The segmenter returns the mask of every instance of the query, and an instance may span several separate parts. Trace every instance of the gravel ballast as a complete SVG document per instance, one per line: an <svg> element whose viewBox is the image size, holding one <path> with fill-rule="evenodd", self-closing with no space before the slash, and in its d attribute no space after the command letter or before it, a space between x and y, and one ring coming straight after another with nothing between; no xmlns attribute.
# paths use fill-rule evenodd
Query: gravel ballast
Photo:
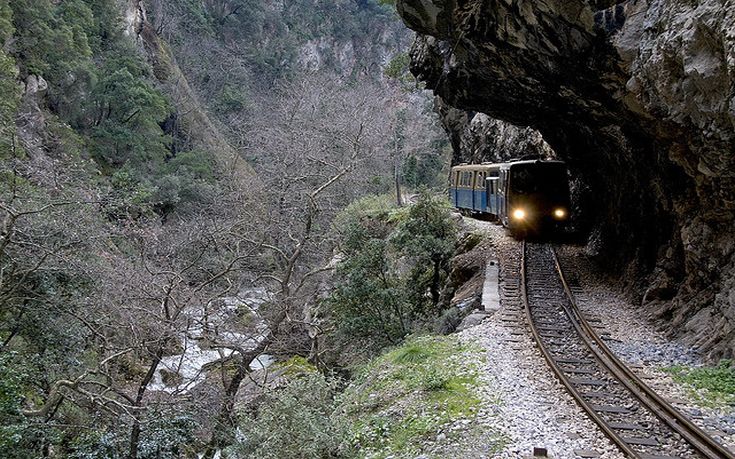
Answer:
<svg viewBox="0 0 735 459"><path fill-rule="evenodd" d="M564 246L557 249L561 264L566 271L574 272L583 293L575 295L578 304L587 319L599 320L600 327L598 331L609 348L630 367L652 388L700 427L731 450L735 450L735 411L731 405L705 406L701 397L698 401L692 389L675 381L663 368L679 365L690 367L699 367L705 364L695 350L668 338L658 331L649 314L645 309L626 300L617 287L596 270L585 255L582 247Z"/></svg>
<svg viewBox="0 0 735 459"><path fill-rule="evenodd" d="M483 401L477 423L486 425L487 431L500 432L506 440L504 449L491 457L510 458L533 457L534 448L547 449L549 457L560 458L596 457L619 458L623 456L566 392L548 367L532 338L523 316L507 310L503 292L504 274L518 270L520 263L520 243L509 236L504 228L485 221L464 219L472 231L484 233L489 243L487 256L498 258L501 271L501 309L484 320L458 333L460 340L481 347L486 360L479 365L480 396ZM608 278L598 275L580 247L565 246L558 249L560 260L566 271L572 272L579 287L575 292L578 303L588 319L593 319L607 345L655 390L717 439L732 449L735 445L735 413L731 406L706 407L693 394L691 389L675 381L662 368L674 365L701 366L702 362L695 350L667 338L657 331L650 318L639 306L634 306Z"/></svg>
<svg viewBox="0 0 735 459"><path fill-rule="evenodd" d="M510 321L504 310L503 294L499 311L478 325L458 333L461 340L481 347L484 351L486 360L480 364L481 397L485 407L480 412L479 420L486 419L493 429L499 429L507 438L506 448L493 457L506 458L533 457L534 448L546 448L549 457L560 458L575 458L597 453L602 458L619 458L623 457L613 445L566 392L547 366L540 352L536 347L524 320ZM501 267L501 293L504 270L518 269L520 250L519 243L506 235L505 230L490 223L480 221L466 220L475 230L484 232L493 242L494 250Z"/></svg>

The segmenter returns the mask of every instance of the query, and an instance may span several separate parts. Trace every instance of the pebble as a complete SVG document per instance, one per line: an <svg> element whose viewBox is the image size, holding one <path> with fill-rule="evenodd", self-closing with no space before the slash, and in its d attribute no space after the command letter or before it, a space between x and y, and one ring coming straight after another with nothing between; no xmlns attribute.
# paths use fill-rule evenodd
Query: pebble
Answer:
<svg viewBox="0 0 735 459"><path fill-rule="evenodd" d="M522 345L509 341L512 324L502 322L499 318L504 306L502 299L500 313L474 327L459 333L460 340L477 345L484 350L485 360L480 366L480 396L486 408L481 409L480 414L489 413L484 420L488 429L499 429L508 440L504 449L491 457L507 459L532 456L534 448L546 448L550 457L561 459L578 457L574 451L595 450L602 459L623 458L621 454L565 391L548 368L538 349L534 346L530 333L513 336ZM502 267L518 249L518 243L506 235L503 229L486 222L473 221L472 225L478 227L492 238Z"/></svg>
<svg viewBox="0 0 735 459"><path fill-rule="evenodd" d="M528 332L518 335L519 325L500 321L504 306L502 301L499 313L457 334L461 341L481 347L485 358L479 365L479 397L483 401L474 424L455 423L463 428L452 434L452 442L463 442L461 438L455 440L455 435L470 429L484 429L487 436L506 438L505 446L500 452L483 453L479 447L472 451L471 445L462 446L461 457L513 459L532 456L534 448L546 448L550 457L560 459L586 457L606 459L623 458L622 454L576 404L552 374ZM677 400L677 408L687 413L699 413L694 422L711 430L717 430L726 446L732 448L735 443L735 410L731 407L712 408L698 405L687 390L659 369L674 365L698 366L702 363L695 349L662 336L641 309L625 300L623 294L605 279L598 278L585 260L582 248L563 247L558 250L563 265L575 268L582 291L576 298L588 318L597 318L598 333L609 335L606 344L664 398ZM519 253L519 243L508 236L503 228L488 222L464 219L472 229L483 232L492 240L493 256L500 260L501 270ZM437 444L448 439L443 432L436 435Z"/></svg>

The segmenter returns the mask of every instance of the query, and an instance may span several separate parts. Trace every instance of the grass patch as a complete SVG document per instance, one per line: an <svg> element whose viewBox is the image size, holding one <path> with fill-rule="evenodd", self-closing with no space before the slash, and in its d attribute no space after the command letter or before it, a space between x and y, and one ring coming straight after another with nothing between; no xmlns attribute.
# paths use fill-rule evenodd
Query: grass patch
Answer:
<svg viewBox="0 0 735 459"><path fill-rule="evenodd" d="M318 369L305 358L301 356L295 356L283 362L275 364L277 368L284 368L284 376L295 376L312 374L317 373Z"/></svg>
<svg viewBox="0 0 735 459"><path fill-rule="evenodd" d="M432 347L419 342L413 342L397 349L391 353L391 359L393 363L399 364L414 364L423 362L434 356L436 353Z"/></svg>
<svg viewBox="0 0 735 459"><path fill-rule="evenodd" d="M413 339L375 359L359 371L355 380L347 389L341 398L341 409L352 423L353 439L361 457L382 458L413 458L425 452L425 445L434 441L443 428L461 419L475 419L481 401L476 394L478 350L462 345L455 337L423 337ZM452 443L451 434L447 434L447 442Z"/></svg>
<svg viewBox="0 0 735 459"><path fill-rule="evenodd" d="M735 404L735 369L730 360L722 360L716 367L699 367L695 368L679 365L663 368L664 372L671 374L674 380L687 386L695 399L708 406L714 406L731 405Z"/></svg>

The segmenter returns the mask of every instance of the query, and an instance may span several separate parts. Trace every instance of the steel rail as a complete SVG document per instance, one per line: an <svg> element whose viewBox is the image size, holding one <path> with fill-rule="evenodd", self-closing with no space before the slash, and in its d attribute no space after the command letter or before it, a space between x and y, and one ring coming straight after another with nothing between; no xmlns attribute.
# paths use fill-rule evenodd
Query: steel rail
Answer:
<svg viewBox="0 0 735 459"><path fill-rule="evenodd" d="M531 313L530 302L528 299L528 288L526 270L526 243L524 240L522 244L521 269L521 293L532 335L548 364L559 380L573 397L577 403L613 442L620 450L628 456L634 458L640 458L640 455L627 444L599 415L583 397L580 392L576 389L549 351L544 345Z"/></svg>
<svg viewBox="0 0 735 459"><path fill-rule="evenodd" d="M600 362L617 378L623 383L634 396L673 430L677 432L702 455L710 459L735 459L735 454L718 443L710 436L666 401L647 385L614 354L603 341L591 325L584 318L579 308L567 281L555 250L549 245L556 269L572 309L566 312L576 327L583 330L582 337ZM524 261L525 259L525 242L524 244ZM525 277L525 264L523 269Z"/></svg>

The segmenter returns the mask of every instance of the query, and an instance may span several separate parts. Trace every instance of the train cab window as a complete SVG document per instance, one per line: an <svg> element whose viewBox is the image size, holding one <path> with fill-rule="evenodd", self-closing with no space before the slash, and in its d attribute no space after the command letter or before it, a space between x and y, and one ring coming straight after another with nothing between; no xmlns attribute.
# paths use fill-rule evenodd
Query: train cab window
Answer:
<svg viewBox="0 0 735 459"><path fill-rule="evenodd" d="M510 187L513 192L521 194L529 194L540 193L552 196L559 196L568 193L568 186L566 169L563 165L549 164L531 164L529 165L517 166L513 171Z"/></svg>

